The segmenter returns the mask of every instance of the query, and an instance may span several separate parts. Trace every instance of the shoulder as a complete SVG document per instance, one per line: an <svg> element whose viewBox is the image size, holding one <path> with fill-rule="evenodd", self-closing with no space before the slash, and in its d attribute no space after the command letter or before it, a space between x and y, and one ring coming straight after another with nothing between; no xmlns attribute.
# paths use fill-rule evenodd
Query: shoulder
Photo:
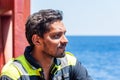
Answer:
<svg viewBox="0 0 120 80"><path fill-rule="evenodd" d="M1 77L4 76L6 76L12 79L18 79L20 77L20 73L21 73L17 67L18 66L14 65L14 58L12 59L5 64L5 65L2 69L1 73Z"/></svg>
<svg viewBox="0 0 120 80"><path fill-rule="evenodd" d="M73 54L69 52L65 52L65 56L62 58L57 58L60 60L62 67L71 66L75 66L76 64L77 59L76 58Z"/></svg>
<svg viewBox="0 0 120 80"><path fill-rule="evenodd" d="M76 65L76 61L77 61L76 57L71 53L70 52L66 52L66 56L68 63L68 65Z"/></svg>
<svg viewBox="0 0 120 80"><path fill-rule="evenodd" d="M12 59L6 63L2 69L2 73L6 74L5 73L5 72L9 72L11 69L15 68L13 65L13 63L14 59Z"/></svg>

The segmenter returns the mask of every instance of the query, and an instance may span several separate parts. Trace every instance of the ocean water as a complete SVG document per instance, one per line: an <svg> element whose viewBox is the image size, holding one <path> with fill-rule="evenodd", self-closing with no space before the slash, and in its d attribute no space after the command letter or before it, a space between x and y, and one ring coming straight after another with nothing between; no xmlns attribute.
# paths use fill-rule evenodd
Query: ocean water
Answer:
<svg viewBox="0 0 120 80"><path fill-rule="evenodd" d="M94 80L120 80L120 36L67 36L67 37L69 41L68 46L67 44L67 48L66 50L74 54L77 58L82 64L83 65L86 67L89 73Z"/></svg>

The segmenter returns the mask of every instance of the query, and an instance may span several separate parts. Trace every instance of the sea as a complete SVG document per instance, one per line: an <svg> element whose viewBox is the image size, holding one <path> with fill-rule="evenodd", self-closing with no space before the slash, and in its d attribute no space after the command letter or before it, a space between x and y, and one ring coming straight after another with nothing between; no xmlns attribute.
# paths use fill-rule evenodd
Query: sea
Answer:
<svg viewBox="0 0 120 80"><path fill-rule="evenodd" d="M76 55L76 57L88 71L88 72L93 79L94 80L120 80L120 36L67 36L67 37L69 41L67 45L66 51L68 51L74 54L75 57Z"/></svg>

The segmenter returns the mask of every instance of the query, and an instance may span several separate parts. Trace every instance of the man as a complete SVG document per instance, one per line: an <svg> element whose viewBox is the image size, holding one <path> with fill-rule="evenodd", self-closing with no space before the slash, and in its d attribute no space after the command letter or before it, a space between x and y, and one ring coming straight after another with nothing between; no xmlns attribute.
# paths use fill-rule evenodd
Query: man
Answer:
<svg viewBox="0 0 120 80"><path fill-rule="evenodd" d="M62 21L63 17L62 16L62 12L58 10L48 9L44 9L46 10L40 10L40 11L35 13L29 17L26 23L26 37L30 45L31 46L26 47L24 54L19 57L12 60L7 63L2 70L1 76L1 80L42 80L92 80L88 74L87 71L78 61L71 53L67 52L65 52L65 48L68 42L68 41L65 35L66 31L66 29Z"/></svg>

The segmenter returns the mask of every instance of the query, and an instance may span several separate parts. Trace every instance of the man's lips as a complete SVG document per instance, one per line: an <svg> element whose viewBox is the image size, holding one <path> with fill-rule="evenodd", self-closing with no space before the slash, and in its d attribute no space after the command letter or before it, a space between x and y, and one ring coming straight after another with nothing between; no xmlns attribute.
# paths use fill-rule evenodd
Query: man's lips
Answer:
<svg viewBox="0 0 120 80"><path fill-rule="evenodd" d="M61 46L58 48L63 49L65 50L66 46Z"/></svg>

